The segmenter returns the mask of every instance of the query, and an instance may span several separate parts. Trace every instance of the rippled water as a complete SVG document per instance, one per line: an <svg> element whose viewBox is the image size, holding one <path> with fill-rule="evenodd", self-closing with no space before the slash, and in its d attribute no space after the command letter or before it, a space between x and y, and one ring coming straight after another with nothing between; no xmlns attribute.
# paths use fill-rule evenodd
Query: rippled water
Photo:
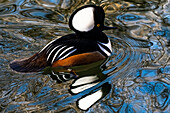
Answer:
<svg viewBox="0 0 170 113"><path fill-rule="evenodd" d="M77 108L75 103L78 99L92 91L97 87L99 87L104 83L109 82L111 85L111 89L108 95L91 107L88 111L93 113L100 112L118 112L122 113L127 112L131 113L135 112L140 113L168 113L170 110L170 34L170 0L128 0L124 1L114 0L86 0L88 1L80 0L0 0L0 69L0 112L71 112L75 113L84 112ZM105 24L109 26L117 26L119 29L104 32L108 35L112 42L113 51L112 55L106 64L106 68L102 72L107 78L97 85L77 95L71 95L68 91L71 81L60 84L58 84L48 76L40 73L28 74L17 73L11 70L8 65L12 60L30 56L37 52L51 40L73 32L68 28L68 19L74 9L75 9L85 4L94 4L103 6L106 14Z"/></svg>

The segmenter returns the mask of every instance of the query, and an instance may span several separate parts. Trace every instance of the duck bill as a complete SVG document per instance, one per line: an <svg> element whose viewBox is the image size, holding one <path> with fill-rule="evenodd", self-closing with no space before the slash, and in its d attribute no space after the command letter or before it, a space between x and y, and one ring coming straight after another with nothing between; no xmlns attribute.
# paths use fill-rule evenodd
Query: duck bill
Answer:
<svg viewBox="0 0 170 113"><path fill-rule="evenodd" d="M117 27L112 27L104 26L103 30L108 30L113 29L117 29Z"/></svg>

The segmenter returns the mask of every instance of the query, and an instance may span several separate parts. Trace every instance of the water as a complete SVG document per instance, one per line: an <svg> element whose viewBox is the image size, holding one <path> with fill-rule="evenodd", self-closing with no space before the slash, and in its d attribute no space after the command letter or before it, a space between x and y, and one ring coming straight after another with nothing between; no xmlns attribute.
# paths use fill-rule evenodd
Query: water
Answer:
<svg viewBox="0 0 170 113"><path fill-rule="evenodd" d="M90 108L87 112L110 112L131 113L135 112L140 113L168 113L170 110L170 43L170 15L169 0L128 0L124 1L112 0L106 0L102 1L98 0L89 1L73 0L1 0L0 3L0 71L0 111L3 112L68 112L78 113L82 111L76 107L76 101L84 95L107 82L111 83L111 90L105 97ZM27 74L17 73L11 70L8 65L13 60L23 58L30 56L37 52L53 39L73 32L68 28L68 19L73 10L85 4L96 4L104 7L106 14L105 24L109 26L116 26L120 29L115 30L105 31L111 40L113 51L112 55L106 64L106 69L101 72L108 77L97 85L77 95L71 95L68 91L71 81L59 84L52 80L49 76L38 73Z"/></svg>

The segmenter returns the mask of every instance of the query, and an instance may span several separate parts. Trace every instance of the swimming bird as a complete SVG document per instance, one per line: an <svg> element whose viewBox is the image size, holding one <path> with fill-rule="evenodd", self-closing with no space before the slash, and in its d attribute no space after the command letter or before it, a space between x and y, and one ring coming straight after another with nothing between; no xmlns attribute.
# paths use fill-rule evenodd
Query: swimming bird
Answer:
<svg viewBox="0 0 170 113"><path fill-rule="evenodd" d="M104 22L105 14L103 8L99 6L93 5L86 5L79 8L72 13L69 20L69 25L70 29L74 31L76 33L69 34L53 40L38 52L32 56L28 58L17 60L15 60L10 63L10 67L14 70L18 72L22 72L26 73L31 72L37 72L41 71L48 66L53 67L67 67L84 65L96 62L106 58L111 55L112 51L111 43L109 39L104 32L101 32L104 30L115 29L115 27L110 27L104 26ZM67 79L67 77L64 78L56 74L57 78L61 81Z"/></svg>
<svg viewBox="0 0 170 113"><path fill-rule="evenodd" d="M70 66L71 67L85 65L89 66L88 64L94 63L105 59L111 55L112 51L111 43L109 39L103 31L104 30L114 29L117 27L108 27L104 26L104 22L105 14L103 8L99 6L93 5L86 5L81 7L74 11L70 17L69 21L69 25L70 29L76 33L69 34L56 39L47 44L47 45L38 52L32 56L28 58L17 60L15 60L10 63L10 67L14 70L18 72L22 72L26 73L31 72L38 72L43 70L47 67L57 68L58 67L66 67L68 70ZM108 77L103 74L100 69L95 74L86 76L80 76L76 78L70 86L69 92L74 95L83 92L83 91L87 93L77 100L77 106L82 110L87 110L97 102L103 98L109 93L111 89L111 85L109 83L105 83L97 87L92 90L87 91L88 89L94 87L106 78ZM76 76L70 73L66 74L61 72L57 73L51 70L51 77L59 82L66 81Z"/></svg>

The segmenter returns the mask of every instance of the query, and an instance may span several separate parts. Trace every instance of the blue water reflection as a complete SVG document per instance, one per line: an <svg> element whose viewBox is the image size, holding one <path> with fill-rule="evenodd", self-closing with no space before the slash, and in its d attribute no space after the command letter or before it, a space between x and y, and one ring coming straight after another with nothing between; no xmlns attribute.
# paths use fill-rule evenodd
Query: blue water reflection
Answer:
<svg viewBox="0 0 170 113"><path fill-rule="evenodd" d="M0 15L4 15L5 13L5 15L10 14L13 12L15 12L17 7L15 4L10 4L12 5L8 5L2 6L0 8Z"/></svg>
<svg viewBox="0 0 170 113"><path fill-rule="evenodd" d="M141 15L142 16L131 14L127 14L123 15L119 15L117 18L122 21L126 22L131 21L138 21L142 19L145 19L146 21L147 18Z"/></svg>
<svg viewBox="0 0 170 113"><path fill-rule="evenodd" d="M89 113L98 112L139 113L169 113L170 104L170 81L169 77L170 73L170 48L170 32L169 27L170 23L169 8L169 0L153 0L116 1L112 0L104 1L97 0L93 1L73 0L0 0L0 66L1 70L0 81L0 112L8 113L9 112L66 112L81 113L85 112ZM102 6L106 13L106 17L105 24L109 26L115 26L119 28L117 29L105 32L111 40L113 52L105 64L100 71L93 70L93 74L89 75L104 75L98 84L79 93L74 95L69 94L70 86L74 80L59 84L48 76L41 73L35 73L27 74L17 73L11 70L8 65L12 60L29 57L38 51L48 43L49 41L67 34L73 33L68 26L68 20L72 12L79 7L87 4L94 4ZM105 86L106 82L112 86L109 92L101 100L96 103L87 111L83 111L77 108L76 102L80 99L101 89ZM82 74L89 74L90 70L88 70Z"/></svg>

